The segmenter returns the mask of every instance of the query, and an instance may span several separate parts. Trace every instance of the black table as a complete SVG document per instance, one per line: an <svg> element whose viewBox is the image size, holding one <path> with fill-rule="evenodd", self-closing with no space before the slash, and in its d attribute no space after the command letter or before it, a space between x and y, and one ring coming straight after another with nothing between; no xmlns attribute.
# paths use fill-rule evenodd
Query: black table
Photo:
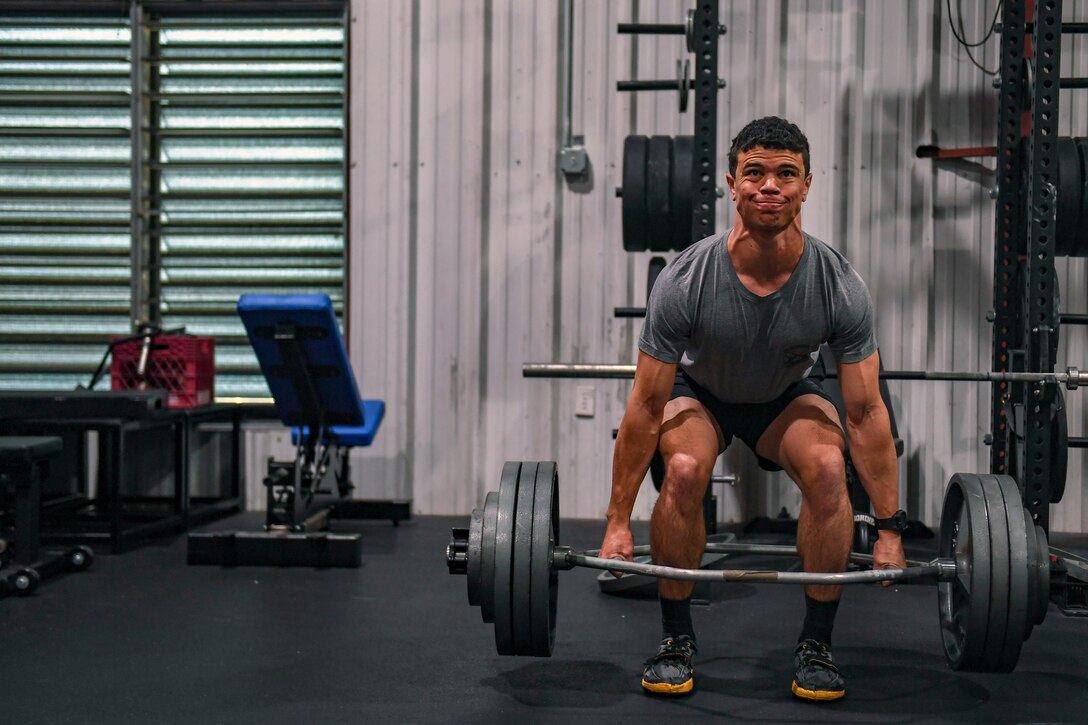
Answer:
<svg viewBox="0 0 1088 725"><path fill-rule="evenodd" d="M42 542L81 543L108 547L114 552L124 551L157 534L186 530L192 525L242 510L241 421L246 412L238 405L213 405L190 409L167 409L162 391L73 391L42 393L0 392L0 425L8 435L59 435L66 441L62 464L52 477L42 504ZM225 482L210 496L194 497L192 475L194 446L204 426L229 423L229 465ZM98 484L92 493L87 464L91 431L97 435ZM162 486L164 480L168 481L169 493L148 491ZM153 481L149 484L141 475L151 470Z"/></svg>

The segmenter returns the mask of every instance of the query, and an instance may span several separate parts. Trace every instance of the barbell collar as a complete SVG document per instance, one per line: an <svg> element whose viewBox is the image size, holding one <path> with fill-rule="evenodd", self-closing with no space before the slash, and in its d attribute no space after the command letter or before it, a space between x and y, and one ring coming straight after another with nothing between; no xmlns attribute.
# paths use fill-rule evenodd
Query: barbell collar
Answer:
<svg viewBox="0 0 1088 725"><path fill-rule="evenodd" d="M552 556L552 567L557 570L568 570L573 569L575 565L571 557L575 552L568 546L557 545L553 547Z"/></svg>
<svg viewBox="0 0 1088 725"><path fill-rule="evenodd" d="M945 575L946 568L936 562L918 567L878 569L864 571L833 573L805 572L787 572L772 570L715 570L682 568L613 559L604 559L570 551L565 554L564 560L574 566L676 580L697 581L829 585L842 585L891 581L902 582L922 580L936 581Z"/></svg>
<svg viewBox="0 0 1088 725"><path fill-rule="evenodd" d="M1088 372L1083 372L1075 367L1070 367L1064 372L1010 372L992 371L974 372L952 371L904 371L886 370L881 372L879 378L887 380L912 380L982 382L1063 383L1070 391L1082 385L1088 385ZM631 364L560 363L523 363L523 378L574 378L629 379L634 377L636 366ZM838 378L837 372L827 371L826 378Z"/></svg>

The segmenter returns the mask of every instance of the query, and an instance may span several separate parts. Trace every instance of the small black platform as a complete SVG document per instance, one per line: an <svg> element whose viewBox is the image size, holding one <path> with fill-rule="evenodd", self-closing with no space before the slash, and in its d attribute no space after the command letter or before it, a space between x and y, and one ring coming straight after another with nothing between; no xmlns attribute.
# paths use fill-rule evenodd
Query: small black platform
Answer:
<svg viewBox="0 0 1088 725"><path fill-rule="evenodd" d="M66 570L80 570L89 566L93 558L93 552L85 545L58 551L43 551L41 544L42 483L45 477L49 460L62 452L62 439L54 436L0 436L0 542L0 596L7 594L27 595L33 592L43 579Z"/></svg>

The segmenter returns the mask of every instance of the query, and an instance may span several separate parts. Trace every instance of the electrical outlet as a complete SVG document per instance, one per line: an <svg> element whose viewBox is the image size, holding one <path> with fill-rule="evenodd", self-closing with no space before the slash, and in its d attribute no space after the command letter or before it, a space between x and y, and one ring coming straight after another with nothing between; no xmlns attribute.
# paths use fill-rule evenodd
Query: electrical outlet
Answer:
<svg viewBox="0 0 1088 725"><path fill-rule="evenodd" d="M591 385L579 385L576 389L575 415L579 417L593 417L595 414L595 387Z"/></svg>

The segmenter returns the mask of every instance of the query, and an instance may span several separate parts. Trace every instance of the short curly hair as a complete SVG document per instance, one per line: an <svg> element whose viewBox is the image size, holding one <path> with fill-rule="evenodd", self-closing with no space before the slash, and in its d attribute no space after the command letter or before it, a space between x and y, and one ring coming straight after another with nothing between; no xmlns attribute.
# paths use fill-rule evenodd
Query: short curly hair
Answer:
<svg viewBox="0 0 1088 725"><path fill-rule="evenodd" d="M767 116L750 122L732 139L728 157L730 176L736 176L739 153L751 150L756 147L785 150L800 153L803 159L805 175L810 174L809 143L807 137L795 124L776 116Z"/></svg>

